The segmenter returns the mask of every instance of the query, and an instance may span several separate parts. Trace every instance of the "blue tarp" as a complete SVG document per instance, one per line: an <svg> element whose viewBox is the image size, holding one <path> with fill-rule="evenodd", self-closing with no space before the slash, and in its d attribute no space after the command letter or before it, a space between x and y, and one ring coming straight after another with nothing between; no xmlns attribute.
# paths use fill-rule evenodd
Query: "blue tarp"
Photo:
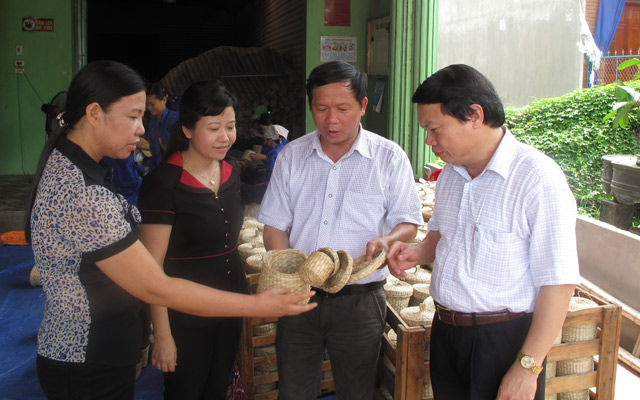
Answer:
<svg viewBox="0 0 640 400"><path fill-rule="evenodd" d="M45 296L41 287L31 287L29 281L30 272L34 262L31 246L0 246L0 400L45 400L38 383L35 366L37 331L42 318ZM161 400L162 374L150 365L144 369L136 384L136 400Z"/></svg>

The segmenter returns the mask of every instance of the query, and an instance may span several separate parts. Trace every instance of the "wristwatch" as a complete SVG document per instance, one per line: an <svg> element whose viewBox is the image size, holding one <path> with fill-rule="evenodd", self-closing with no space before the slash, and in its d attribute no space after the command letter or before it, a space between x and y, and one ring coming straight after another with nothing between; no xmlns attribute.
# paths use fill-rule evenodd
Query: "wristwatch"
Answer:
<svg viewBox="0 0 640 400"><path fill-rule="evenodd" d="M544 368L535 364L535 360L530 356L525 354L521 351L520 350L517 357L520 361L520 365L524 368L531 371L536 374L540 374L540 371L541 373L543 369Z"/></svg>

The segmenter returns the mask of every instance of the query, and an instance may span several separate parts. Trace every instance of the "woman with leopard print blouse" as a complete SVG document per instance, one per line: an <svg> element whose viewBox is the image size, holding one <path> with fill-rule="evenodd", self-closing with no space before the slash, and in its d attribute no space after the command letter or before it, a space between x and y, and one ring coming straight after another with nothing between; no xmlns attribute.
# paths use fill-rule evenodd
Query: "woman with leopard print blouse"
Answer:
<svg viewBox="0 0 640 400"><path fill-rule="evenodd" d="M89 64L73 78L68 91L65 116L60 114L61 128L50 136L41 155L30 200L25 233L32 246L46 296L44 315L38 334L37 372L42 390L49 399L134 399L135 368L140 354L142 330L139 314L142 301L202 316L279 316L304 312L314 306L296 304L313 294L289 295L283 290L275 290L255 296L224 292L182 279L168 277L137 237L138 210L114 192L102 157L128 158L144 132L142 117L145 107L145 81L134 71L120 62L98 61Z"/></svg>

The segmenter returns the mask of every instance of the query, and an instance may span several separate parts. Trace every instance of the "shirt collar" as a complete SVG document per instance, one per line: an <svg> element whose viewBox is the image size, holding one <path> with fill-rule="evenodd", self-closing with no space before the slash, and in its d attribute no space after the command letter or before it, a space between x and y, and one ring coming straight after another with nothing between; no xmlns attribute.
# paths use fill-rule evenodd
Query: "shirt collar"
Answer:
<svg viewBox="0 0 640 400"><path fill-rule="evenodd" d="M484 170L489 170L495 172L505 179L508 177L510 168L515 156L515 146L517 142L512 133L505 127L503 127L504 135L498 147Z"/></svg>
<svg viewBox="0 0 640 400"><path fill-rule="evenodd" d="M515 138L505 126L502 127L504 134L496 150L486 166L479 176L483 175L488 171L494 172L506 179L510 169L511 164L514 158L515 151L514 147L517 142ZM467 180L471 180L471 179L465 166L460 165L453 165L453 169Z"/></svg>
<svg viewBox="0 0 640 400"><path fill-rule="evenodd" d="M65 136L61 136L56 143L56 148L74 164L82 170L83 174L89 178L93 183L105 186L108 181L109 183L108 175L109 169L105 162L96 163L81 147L69 140Z"/></svg>
<svg viewBox="0 0 640 400"><path fill-rule="evenodd" d="M365 131L360 123L359 127L359 131L356 139L349 150L341 159L349 157L353 152L357 151L363 156L367 158L372 158L368 139L366 135ZM319 154L326 155L322 149L320 141L320 133L318 129L317 129L311 133L314 137L312 144L309 148L304 156L308 157L312 155L315 150Z"/></svg>

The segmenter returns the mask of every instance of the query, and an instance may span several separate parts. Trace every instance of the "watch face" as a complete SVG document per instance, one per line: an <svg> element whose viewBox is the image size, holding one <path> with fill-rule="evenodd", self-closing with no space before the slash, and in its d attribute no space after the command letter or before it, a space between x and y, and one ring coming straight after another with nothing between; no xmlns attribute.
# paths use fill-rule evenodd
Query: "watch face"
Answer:
<svg viewBox="0 0 640 400"><path fill-rule="evenodd" d="M530 356L525 355L525 356L522 357L520 361L522 366L525 368L529 369L533 367L535 364L534 359Z"/></svg>

